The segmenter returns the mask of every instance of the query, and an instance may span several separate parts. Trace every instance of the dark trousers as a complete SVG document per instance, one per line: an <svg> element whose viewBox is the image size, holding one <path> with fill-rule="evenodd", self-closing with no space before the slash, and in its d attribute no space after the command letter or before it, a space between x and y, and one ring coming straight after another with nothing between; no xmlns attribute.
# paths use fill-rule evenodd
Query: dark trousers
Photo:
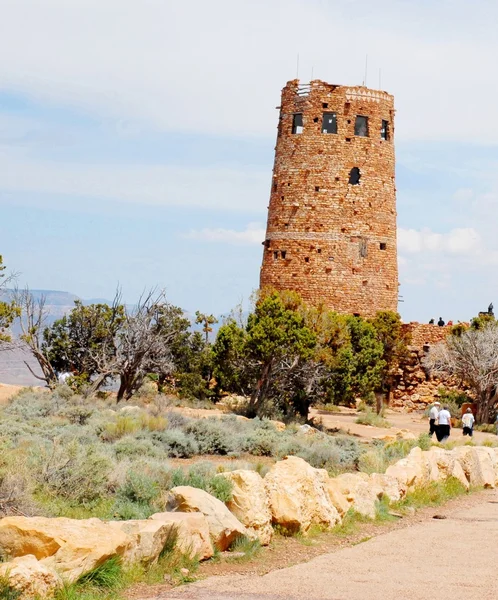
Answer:
<svg viewBox="0 0 498 600"><path fill-rule="evenodd" d="M436 436L438 441L441 441L450 436L450 425L438 425L436 429Z"/></svg>
<svg viewBox="0 0 498 600"><path fill-rule="evenodd" d="M435 433L436 433L435 419L430 419L429 422L429 435L431 436Z"/></svg>
<svg viewBox="0 0 498 600"><path fill-rule="evenodd" d="M463 430L463 435L469 435L471 438L473 435L473 428L471 427L465 427L464 425Z"/></svg>

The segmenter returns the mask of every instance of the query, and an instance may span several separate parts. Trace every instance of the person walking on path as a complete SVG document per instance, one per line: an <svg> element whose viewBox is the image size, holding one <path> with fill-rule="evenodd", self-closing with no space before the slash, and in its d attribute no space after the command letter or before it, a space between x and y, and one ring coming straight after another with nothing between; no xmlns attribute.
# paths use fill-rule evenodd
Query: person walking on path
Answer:
<svg viewBox="0 0 498 600"><path fill-rule="evenodd" d="M436 424L436 420L437 420L440 408L440 403L437 401L435 401L429 412L429 435L431 438L435 432L437 438Z"/></svg>
<svg viewBox="0 0 498 600"><path fill-rule="evenodd" d="M463 432L463 436L468 435L471 437L473 436L473 428L475 420L474 416L470 407L466 411L462 418Z"/></svg>
<svg viewBox="0 0 498 600"><path fill-rule="evenodd" d="M448 439L450 435L451 425L451 415L449 411L448 406L444 406L442 410L438 413L438 426L436 432L438 441L444 442Z"/></svg>

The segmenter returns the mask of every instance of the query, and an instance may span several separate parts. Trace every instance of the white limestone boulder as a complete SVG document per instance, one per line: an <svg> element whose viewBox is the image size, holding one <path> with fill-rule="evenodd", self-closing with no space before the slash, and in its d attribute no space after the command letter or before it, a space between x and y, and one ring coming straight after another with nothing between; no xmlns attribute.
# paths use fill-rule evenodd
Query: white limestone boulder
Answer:
<svg viewBox="0 0 498 600"><path fill-rule="evenodd" d="M290 456L276 463L265 476L264 481L269 500L273 523L292 531L301 531L305 533L314 524L327 528L333 527L340 519L338 511L331 502L326 487L328 476L325 470L312 468L308 463L299 457Z"/></svg>
<svg viewBox="0 0 498 600"><path fill-rule="evenodd" d="M192 558L196 557L200 560L205 560L211 558L214 554L213 545L211 541L208 522L204 514L197 512L186 513L184 512L165 512L152 515L150 519L163 522L172 528L175 528L177 537L176 544L176 548L182 553Z"/></svg>
<svg viewBox="0 0 498 600"><path fill-rule="evenodd" d="M232 484L232 500L226 503L228 508L239 520L243 525L257 537L262 545L268 545L272 539L273 529L271 524L272 520L268 495L265 487L263 478L255 471L247 470L237 470L219 474L229 480Z"/></svg>
<svg viewBox="0 0 498 600"><path fill-rule="evenodd" d="M208 523L210 534L213 540L214 545L221 551L227 550L232 543L240 536L245 536L251 539L255 539L254 534L247 529L228 509L224 503L209 494L203 490L187 486L179 486L172 489L171 493L176 503L178 512L201 512L206 518Z"/></svg>

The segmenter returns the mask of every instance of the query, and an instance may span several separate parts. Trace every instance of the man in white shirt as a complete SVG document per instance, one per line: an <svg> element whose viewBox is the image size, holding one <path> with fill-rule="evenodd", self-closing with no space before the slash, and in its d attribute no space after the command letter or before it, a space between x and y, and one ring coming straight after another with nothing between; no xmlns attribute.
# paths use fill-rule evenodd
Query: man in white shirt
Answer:
<svg viewBox="0 0 498 600"><path fill-rule="evenodd" d="M448 406L444 406L442 410L438 414L438 423L437 434L438 440L443 442L447 440L450 436L451 424L451 415L449 411Z"/></svg>
<svg viewBox="0 0 498 600"><path fill-rule="evenodd" d="M436 401L429 411L429 434L432 438L432 436L436 431L436 419L437 421L440 405L440 403Z"/></svg>
<svg viewBox="0 0 498 600"><path fill-rule="evenodd" d="M466 411L462 418L463 431L463 435L469 435L471 438L473 435L473 427L475 420L470 406Z"/></svg>

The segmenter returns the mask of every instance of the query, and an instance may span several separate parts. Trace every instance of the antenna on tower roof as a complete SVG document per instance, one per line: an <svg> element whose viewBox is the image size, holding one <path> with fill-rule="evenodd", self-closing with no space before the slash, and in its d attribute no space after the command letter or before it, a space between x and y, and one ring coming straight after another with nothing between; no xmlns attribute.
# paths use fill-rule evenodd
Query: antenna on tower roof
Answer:
<svg viewBox="0 0 498 600"><path fill-rule="evenodd" d="M366 86L367 84L367 79L368 61L368 54L366 54L365 65L365 70L364 75L363 86Z"/></svg>

